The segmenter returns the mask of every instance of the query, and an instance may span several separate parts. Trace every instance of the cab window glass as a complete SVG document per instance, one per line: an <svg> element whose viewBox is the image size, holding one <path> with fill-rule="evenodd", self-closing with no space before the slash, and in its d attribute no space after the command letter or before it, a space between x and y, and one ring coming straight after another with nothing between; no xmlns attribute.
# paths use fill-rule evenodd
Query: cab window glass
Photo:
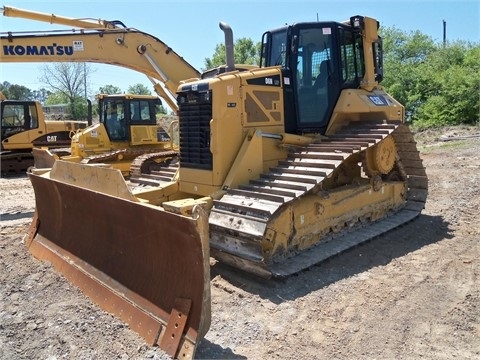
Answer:
<svg viewBox="0 0 480 360"><path fill-rule="evenodd" d="M32 129L38 128L38 120L37 109L35 105L34 104L30 104L32 105L29 105L30 125L29 128Z"/></svg>
<svg viewBox="0 0 480 360"><path fill-rule="evenodd" d="M340 28L339 31L341 41L340 52L342 68L342 79L344 83L354 83L360 80L364 75L364 60L362 56L363 52L362 49L363 45L361 36L358 34L351 31Z"/></svg>
<svg viewBox="0 0 480 360"><path fill-rule="evenodd" d="M145 122L150 121L150 110L149 101L143 100L139 101L131 101L130 104L130 109L131 121L134 122Z"/></svg>
<svg viewBox="0 0 480 360"><path fill-rule="evenodd" d="M3 107L2 119L1 122L2 127L24 127L25 121L25 113L23 104L8 104Z"/></svg>

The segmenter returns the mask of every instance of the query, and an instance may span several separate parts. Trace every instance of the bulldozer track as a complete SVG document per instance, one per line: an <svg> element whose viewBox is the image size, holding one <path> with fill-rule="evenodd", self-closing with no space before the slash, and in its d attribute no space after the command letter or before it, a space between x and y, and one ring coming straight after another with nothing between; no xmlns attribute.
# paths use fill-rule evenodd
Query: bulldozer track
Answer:
<svg viewBox="0 0 480 360"><path fill-rule="evenodd" d="M125 160L132 159L132 160L146 153L158 153L158 148L146 149L131 149L125 148L127 149L120 149L100 154L96 155L92 155L85 158L80 162L84 164L95 163L99 163L112 161L116 161L120 158Z"/></svg>
<svg viewBox="0 0 480 360"><path fill-rule="evenodd" d="M267 277L283 277L298 272L363 242L367 241L410 221L419 215L425 204L428 191L428 180L412 134L408 127L398 122L380 123L354 123L319 143L314 143L293 151L287 160L279 162L278 166L261 175L259 180L251 180L248 185L239 186L238 189L228 189L226 194L219 200L215 200L209 217L211 238L222 237L229 233L229 224L233 221L240 225L236 232L240 237L238 251L233 257L245 258L255 273ZM304 252L287 254L286 259L281 262L270 264L266 270L262 258L256 257L247 249L257 247L263 236L268 221L282 205L318 188L350 155L361 152L379 143L389 135L393 136L397 150L397 159L396 164L402 176L407 182L406 204L402 209L380 220L351 228L347 227L342 231L328 234L317 244ZM222 248L222 243L213 241L211 245L212 254L221 258L226 256L227 249Z"/></svg>
<svg viewBox="0 0 480 360"><path fill-rule="evenodd" d="M68 147L65 147L61 148L49 148L49 150L51 153L56 155L60 157L63 156L71 155L71 149Z"/></svg>
<svg viewBox="0 0 480 360"><path fill-rule="evenodd" d="M92 155L82 159L81 163L83 164L96 163L100 163L108 161L114 161L119 157L117 156L123 155L128 153L128 149L120 149L122 150L117 150L97 155Z"/></svg>
<svg viewBox="0 0 480 360"><path fill-rule="evenodd" d="M114 162L120 159L125 160L132 160L130 167L130 173L129 180L132 184L144 186L158 186L165 182L171 182L178 169L178 164L176 160L178 156L178 151L160 151L158 149L121 149L102 154L89 156L81 161L82 164L90 163Z"/></svg>
<svg viewBox="0 0 480 360"><path fill-rule="evenodd" d="M150 153L144 154L135 158L132 163L130 168L131 170L130 182L141 185L159 186L164 182L171 182L176 174L178 169L178 152L174 151L161 151L163 152Z"/></svg>

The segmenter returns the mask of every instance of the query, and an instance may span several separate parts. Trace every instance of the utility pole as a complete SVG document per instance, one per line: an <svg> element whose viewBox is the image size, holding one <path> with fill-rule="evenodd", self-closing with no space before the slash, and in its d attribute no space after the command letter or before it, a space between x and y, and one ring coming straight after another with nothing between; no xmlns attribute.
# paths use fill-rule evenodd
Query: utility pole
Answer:
<svg viewBox="0 0 480 360"><path fill-rule="evenodd" d="M84 67L84 92L85 100L87 100L87 89L86 72L86 64L85 62L83 63Z"/></svg>
<svg viewBox="0 0 480 360"><path fill-rule="evenodd" d="M445 47L446 43L446 22L447 21L443 20L443 44Z"/></svg>

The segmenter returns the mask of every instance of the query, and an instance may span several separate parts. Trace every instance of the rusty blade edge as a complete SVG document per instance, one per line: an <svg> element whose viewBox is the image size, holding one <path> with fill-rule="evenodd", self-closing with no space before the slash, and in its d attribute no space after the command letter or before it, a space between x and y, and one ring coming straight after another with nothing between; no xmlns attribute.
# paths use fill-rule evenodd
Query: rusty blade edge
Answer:
<svg viewBox="0 0 480 360"><path fill-rule="evenodd" d="M58 272L62 274L72 283L80 289L104 310L117 316L123 321L129 325L131 329L139 334L151 345L158 345L160 333L167 322L170 314L139 296L80 259L60 248L42 236L37 234L29 246L29 250L36 258L51 262ZM197 332L190 328L185 337L185 341L195 344ZM103 282L102 279L108 279L108 284Z"/></svg>

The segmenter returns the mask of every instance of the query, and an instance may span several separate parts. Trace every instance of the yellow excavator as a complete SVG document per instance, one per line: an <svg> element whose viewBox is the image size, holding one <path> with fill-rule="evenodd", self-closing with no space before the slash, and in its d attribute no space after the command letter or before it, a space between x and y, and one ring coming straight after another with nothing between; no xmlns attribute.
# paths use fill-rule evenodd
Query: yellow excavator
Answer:
<svg viewBox="0 0 480 360"><path fill-rule="evenodd" d="M26 171L34 166L34 158L31 151L35 147L47 147L51 149L61 149L70 146L72 136L79 130L87 127L88 121L58 120L49 120L45 119L44 111L41 104L37 101L9 100L0 92L1 145L1 175L6 176L17 175Z"/></svg>
<svg viewBox="0 0 480 360"><path fill-rule="evenodd" d="M177 111L175 92L180 81L186 78L198 78L201 74L160 40L150 35L134 29L128 29L119 21L76 19L41 13L6 6L2 9L4 16L17 17L74 27L74 29L39 32L35 31L16 33L10 32L1 34L0 41L2 52L2 62L26 63L31 62L92 62L122 66L145 74L153 84L156 92L173 111ZM60 158L67 161L87 163L108 163L121 170L124 175L140 179L155 169L160 171L165 164L172 162L178 156L178 146L173 141L172 128L165 129L157 122L154 110L161 102L158 97L126 94L108 96L100 94L97 98L99 106L100 123L78 132L72 138L70 153L60 152L47 148L36 147L33 151L36 171L41 172L51 167L54 161ZM166 172L160 178L167 179L172 178L172 173ZM155 179L142 179L143 183L155 183Z"/></svg>
<svg viewBox="0 0 480 360"><path fill-rule="evenodd" d="M383 75L382 39L378 36L379 22L364 16L353 16L345 22L321 21L288 25L263 33L259 68L234 65L232 30L226 23L219 23L225 34L226 65L206 72L196 79L184 78L176 91L179 119L180 153L176 176L149 189L130 189L118 169L56 161L51 171L41 175L29 174L36 195L36 214L29 231L27 245L35 256L53 262L58 269L106 309L119 315L153 344L158 344L173 357L192 358L197 344L208 330L210 317L209 255L241 270L265 277L283 277L302 270L414 219L424 207L428 191L428 180L412 134L404 122L404 108L380 86ZM129 42L127 29L122 40Z"/></svg>

